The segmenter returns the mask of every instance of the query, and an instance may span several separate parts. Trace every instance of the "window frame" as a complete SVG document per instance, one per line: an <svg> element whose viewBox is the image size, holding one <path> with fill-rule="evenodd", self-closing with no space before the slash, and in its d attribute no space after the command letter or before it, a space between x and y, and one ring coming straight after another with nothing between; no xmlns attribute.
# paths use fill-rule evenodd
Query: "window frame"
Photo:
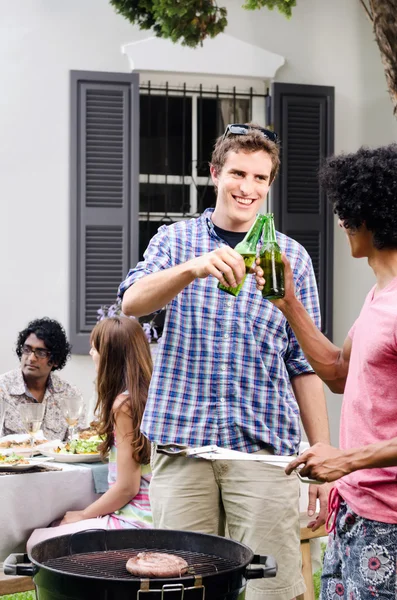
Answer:
<svg viewBox="0 0 397 600"><path fill-rule="evenodd" d="M152 85L152 80L140 83L140 94L150 95L152 93L157 96L166 95L179 97L185 95L192 100L192 143L191 147L192 155L192 166L191 173L187 175L164 175L140 173L139 178L140 183L180 185L189 185L189 198L190 208L189 212L151 211L139 211L139 222L155 221L161 222L169 219L176 221L194 217L199 214L198 192L197 187L202 186L215 188L210 176L199 176L197 167L199 158L197 150L199 135L199 126L198 117L199 111L198 104L199 98L213 98L246 99L250 101L249 110L253 114L253 106L258 100L263 103L262 107L255 106L255 114L259 113L261 107L263 111L263 122L268 114L268 108L266 100L268 96L268 91L261 93L251 85L245 92L241 89L237 90L235 86L226 86L221 89L219 85L204 87L203 83L190 83L188 88L186 82L182 85L170 86L169 83ZM215 77L207 77L205 81L214 83ZM199 76L195 80L199 82Z"/></svg>

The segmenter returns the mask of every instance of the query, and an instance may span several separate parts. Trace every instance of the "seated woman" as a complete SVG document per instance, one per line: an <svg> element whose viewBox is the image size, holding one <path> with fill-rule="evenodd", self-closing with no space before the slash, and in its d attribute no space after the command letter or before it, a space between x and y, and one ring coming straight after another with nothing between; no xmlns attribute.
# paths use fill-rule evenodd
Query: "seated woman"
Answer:
<svg viewBox="0 0 397 600"><path fill-rule="evenodd" d="M150 349L143 330L137 320L124 317L115 317L102 320L94 328L91 334L91 353L97 372L97 401L95 412L98 418L98 433L105 437L100 450L104 458L109 452L109 489L100 498L83 510L66 512L59 526L35 530L28 541L28 550L40 541L49 538L90 528L114 529L133 528L152 528L152 521L148 492L150 480L150 442L140 433L140 425L144 410L152 371L152 363Z"/></svg>

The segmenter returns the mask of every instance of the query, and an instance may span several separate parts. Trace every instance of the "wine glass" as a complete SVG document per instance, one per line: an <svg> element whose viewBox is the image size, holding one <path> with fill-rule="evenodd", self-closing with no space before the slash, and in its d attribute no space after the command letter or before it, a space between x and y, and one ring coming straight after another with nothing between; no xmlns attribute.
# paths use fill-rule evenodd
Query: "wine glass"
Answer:
<svg viewBox="0 0 397 600"><path fill-rule="evenodd" d="M5 402L3 398L0 398L0 439L2 435L4 421L5 415Z"/></svg>
<svg viewBox="0 0 397 600"><path fill-rule="evenodd" d="M22 422L24 427L26 431L30 437L30 445L31 451L30 456L33 456L34 444L35 438L35 434L40 430L44 416L45 408L45 404L39 404L30 403L28 404L23 404L19 407L19 411Z"/></svg>
<svg viewBox="0 0 397 600"><path fill-rule="evenodd" d="M74 438L75 434L75 429L78 423L81 414L83 409L83 398L80 394L76 394L62 399L61 403L63 415L68 425L68 441L70 441Z"/></svg>

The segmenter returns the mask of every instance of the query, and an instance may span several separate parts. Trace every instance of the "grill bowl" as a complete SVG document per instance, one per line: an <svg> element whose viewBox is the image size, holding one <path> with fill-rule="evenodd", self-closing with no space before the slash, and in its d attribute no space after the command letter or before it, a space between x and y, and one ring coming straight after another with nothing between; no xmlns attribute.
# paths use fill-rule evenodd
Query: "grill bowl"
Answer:
<svg viewBox="0 0 397 600"><path fill-rule="evenodd" d="M29 557L39 600L86 600L94 597L98 600L182 600L225 600L243 599L247 578L272 577L276 574L276 566L273 558L255 556L247 546L225 538L192 532L165 530L115 530L114 531L92 530L45 540L32 548ZM179 577L165 578L139 578L132 575L125 568L126 561L140 551L157 551L173 553L186 559L193 571ZM19 573L29 574L26 569L19 568ZM251 567L251 563L258 564L258 568Z"/></svg>

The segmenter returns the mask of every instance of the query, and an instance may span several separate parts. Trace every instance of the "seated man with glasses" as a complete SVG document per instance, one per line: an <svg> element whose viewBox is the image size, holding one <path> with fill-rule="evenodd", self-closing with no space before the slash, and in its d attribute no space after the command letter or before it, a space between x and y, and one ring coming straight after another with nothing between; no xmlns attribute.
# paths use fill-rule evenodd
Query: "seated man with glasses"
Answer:
<svg viewBox="0 0 397 600"><path fill-rule="evenodd" d="M299 450L301 417L309 441L328 440L328 427L323 386L304 356L286 319L256 288L255 276L248 276L239 295L234 297L218 289L218 282L235 288L242 280L246 271L243 257L233 249L245 236L264 206L269 189L279 169L279 147L275 133L252 124L231 124L215 143L210 169L217 196L215 209L208 209L198 218L161 226L146 250L143 261L130 271L120 288L124 314L139 317L166 307L165 324L155 363L141 430L155 444L179 444L191 447L214 445L242 452L294 456ZM230 536L252 548L255 553L275 556L279 567L277 577L249 581L246 600L290 600L305 591L301 572L299 512L299 482L297 476L289 479L280 467L256 461L210 461L165 455L153 452L150 497L154 523L157 528L183 529L223 535L226 525ZM309 254L299 243L277 232L278 243L291 261L300 299L319 327L320 314L315 278ZM313 515L317 494L322 508L319 517L313 519L312 526L317 529L325 519L327 488L312 487L309 516Z"/></svg>
<svg viewBox="0 0 397 600"><path fill-rule="evenodd" d="M5 415L2 435L26 433L19 412L20 405L26 403L45 403L45 411L42 426L43 433L46 439L65 439L68 427L61 409L62 402L66 397L79 394L78 390L60 378L54 371L63 369L70 355L71 347L61 324L48 318L42 318L30 322L26 328L18 334L16 352L20 360L20 367L0 376L0 397L5 403ZM84 425L85 415L83 407L83 413L80 419L80 424Z"/></svg>

